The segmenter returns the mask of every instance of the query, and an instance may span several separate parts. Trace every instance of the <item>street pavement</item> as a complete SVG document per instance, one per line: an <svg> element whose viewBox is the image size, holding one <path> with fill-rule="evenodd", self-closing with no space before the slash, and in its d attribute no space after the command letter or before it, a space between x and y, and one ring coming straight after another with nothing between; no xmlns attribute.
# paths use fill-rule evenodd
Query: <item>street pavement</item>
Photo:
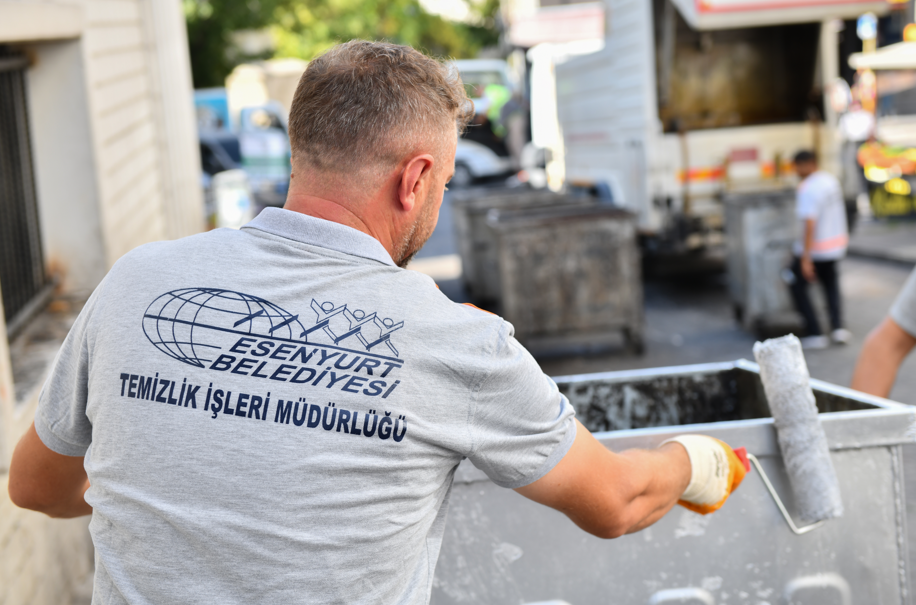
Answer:
<svg viewBox="0 0 916 605"><path fill-rule="evenodd" d="M851 238L849 252L852 256L898 262L905 265L916 265L916 221L910 220L889 221L867 220L860 223L856 228Z"/></svg>
<svg viewBox="0 0 916 605"><path fill-rule="evenodd" d="M629 356L622 347L600 355L539 360L546 373L554 375L700 363L745 358L753 360L752 348L756 338L737 324L733 317L725 274L702 279L649 281L645 284L646 353L640 357ZM854 366L865 337L884 317L911 270L899 264L849 257L841 265L841 287L846 325L854 336L848 345L805 353L812 377L845 386L849 386ZM890 398L906 403L916 404L916 354L904 363ZM826 325L826 317L822 317L822 325Z"/></svg>

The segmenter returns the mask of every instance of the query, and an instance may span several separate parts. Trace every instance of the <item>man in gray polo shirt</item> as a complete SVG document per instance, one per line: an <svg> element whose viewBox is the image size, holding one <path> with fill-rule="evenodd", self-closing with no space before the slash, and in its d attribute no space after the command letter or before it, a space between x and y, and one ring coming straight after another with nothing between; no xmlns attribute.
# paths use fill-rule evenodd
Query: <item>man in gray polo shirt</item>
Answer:
<svg viewBox="0 0 916 605"><path fill-rule="evenodd" d="M707 437L687 436L652 451L609 452L578 424L568 401L512 336L512 326L494 315L449 301L426 276L401 269L431 234L454 162L457 128L467 120L468 102L459 78L442 65L407 47L356 41L337 47L310 63L297 89L290 120L294 173L286 209L268 209L240 231L219 230L181 240L145 245L121 259L93 294L65 342L41 397L34 424L17 446L10 472L10 496L16 504L62 518L92 513L90 528L96 549L95 603L425 603L429 599L455 467L467 457L496 483L563 512L586 531L610 538L651 525L677 502L704 513L718 509L744 476L745 467L729 446Z"/></svg>

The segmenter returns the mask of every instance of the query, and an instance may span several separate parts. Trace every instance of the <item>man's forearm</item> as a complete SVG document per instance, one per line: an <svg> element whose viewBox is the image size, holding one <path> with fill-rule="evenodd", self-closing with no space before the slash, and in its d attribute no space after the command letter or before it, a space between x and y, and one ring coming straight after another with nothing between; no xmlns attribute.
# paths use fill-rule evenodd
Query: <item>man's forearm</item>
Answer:
<svg viewBox="0 0 916 605"><path fill-rule="evenodd" d="M44 513L52 517L69 518L92 514L92 508L86 503L84 496L89 484L83 465L83 458L64 456L52 451L44 445L38 436L33 424L21 438L14 451L10 467L8 490L12 502L19 507Z"/></svg>
<svg viewBox="0 0 916 605"><path fill-rule="evenodd" d="M880 397L888 397L893 386L900 365L916 344L916 338L903 331L891 318L887 318L868 335L855 367L851 388Z"/></svg>
<svg viewBox="0 0 916 605"><path fill-rule="evenodd" d="M569 453L548 475L528 486L516 489L522 495L563 512L580 528L601 538L611 538L635 531L650 524L659 518L675 504L690 482L691 466L686 450L676 444L667 444L656 450L630 450L620 454L612 453L599 442L577 420L577 437Z"/></svg>
<svg viewBox="0 0 916 605"><path fill-rule="evenodd" d="M614 484L604 503L604 509L595 511L598 515L572 519L580 526L588 531L590 526L602 527L604 531L603 537L615 537L636 532L653 524L674 507L690 481L691 473L690 462L685 450L678 444L670 443L654 450L627 450L617 456L623 463L616 465L615 471L604 476L604 480Z"/></svg>
<svg viewBox="0 0 916 605"><path fill-rule="evenodd" d="M89 486L88 479L83 485L67 494L63 496L60 500L32 509L45 514L53 518L73 518L92 514L92 507L85 501L84 495Z"/></svg>
<svg viewBox="0 0 916 605"><path fill-rule="evenodd" d="M804 225L804 233L802 259L811 259L811 253L813 248L816 223L815 219L806 219Z"/></svg>
<svg viewBox="0 0 916 605"><path fill-rule="evenodd" d="M642 457L646 454L650 454L654 460L643 460L643 466L660 466L659 472L651 476L655 479L632 501L631 506L638 516L643 516L628 528L626 534L634 533L652 525L672 509L686 488L691 476L690 466L688 458L686 469L682 466L685 452L681 446L675 443L667 443L655 451L635 450L626 451L620 454L624 457Z"/></svg>
<svg viewBox="0 0 916 605"><path fill-rule="evenodd" d="M747 464L727 444L710 437L699 435L681 435L653 450L630 450L617 454L607 449L576 420L577 432L574 443L563 459L544 477L515 491L530 499L563 512L580 528L601 538L613 538L638 531L654 523L680 501L688 508L705 515L721 507L746 474Z"/></svg>

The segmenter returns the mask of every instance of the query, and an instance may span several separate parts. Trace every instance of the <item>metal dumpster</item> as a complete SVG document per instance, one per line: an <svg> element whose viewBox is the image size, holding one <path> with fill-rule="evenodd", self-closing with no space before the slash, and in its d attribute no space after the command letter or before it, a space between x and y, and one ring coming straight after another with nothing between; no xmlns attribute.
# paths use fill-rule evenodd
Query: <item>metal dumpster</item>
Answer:
<svg viewBox="0 0 916 605"><path fill-rule="evenodd" d="M787 286L782 277L782 272L791 263L793 243L796 237L797 223L794 212L795 204L795 190L785 189L766 192L744 193L729 193L724 196L727 263L730 293L736 318L746 329L758 332L773 324L792 326L799 325L799 318L795 312Z"/></svg>
<svg viewBox="0 0 916 605"><path fill-rule="evenodd" d="M631 213L607 205L589 204L532 209L491 211L487 223L493 234L499 266L499 311L504 318L515 326L515 336L533 353L549 353L602 347L610 342L619 342L620 333L632 352L641 353L643 348L643 298L640 259L636 236L635 218Z"/></svg>
<svg viewBox="0 0 916 605"><path fill-rule="evenodd" d="M487 214L491 210L505 210L570 204L575 205L594 203L591 198L573 197L546 190L508 190L504 189L490 190L477 190L455 192L451 197L451 203L459 251L462 263L462 279L466 289L476 301L487 304L498 301L500 289L498 263L493 235L486 225Z"/></svg>
<svg viewBox="0 0 916 605"><path fill-rule="evenodd" d="M824 604L909 604L908 566L901 444L914 442L916 409L814 380L812 384L844 499L845 515L799 537L791 532L754 469L720 512L704 517L676 507L648 530L606 542L577 529L565 516L496 486L466 461L457 468L445 536L435 576L432 604L530 603L560 599L572 605L609 604L621 605ZM709 434L756 454L792 514L793 501L755 363L740 360L735 362L564 377L555 380L577 409L580 420L595 430L615 429L596 436L614 451L635 447L653 447L669 437L686 432Z"/></svg>

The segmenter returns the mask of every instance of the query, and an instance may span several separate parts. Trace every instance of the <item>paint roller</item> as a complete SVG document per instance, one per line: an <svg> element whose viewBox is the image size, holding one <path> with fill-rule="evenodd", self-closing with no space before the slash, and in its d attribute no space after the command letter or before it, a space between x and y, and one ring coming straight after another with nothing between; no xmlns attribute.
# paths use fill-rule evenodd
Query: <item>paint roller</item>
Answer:
<svg viewBox="0 0 916 605"><path fill-rule="evenodd" d="M822 525L825 521L842 516L843 508L836 472L831 461L825 434L820 423L813 393L810 386L810 378L799 339L793 335L755 343L753 351L760 369L760 376L776 429L780 448L801 521L813 524L800 528L795 525L757 459L753 455L747 454L793 532L802 534Z"/></svg>

